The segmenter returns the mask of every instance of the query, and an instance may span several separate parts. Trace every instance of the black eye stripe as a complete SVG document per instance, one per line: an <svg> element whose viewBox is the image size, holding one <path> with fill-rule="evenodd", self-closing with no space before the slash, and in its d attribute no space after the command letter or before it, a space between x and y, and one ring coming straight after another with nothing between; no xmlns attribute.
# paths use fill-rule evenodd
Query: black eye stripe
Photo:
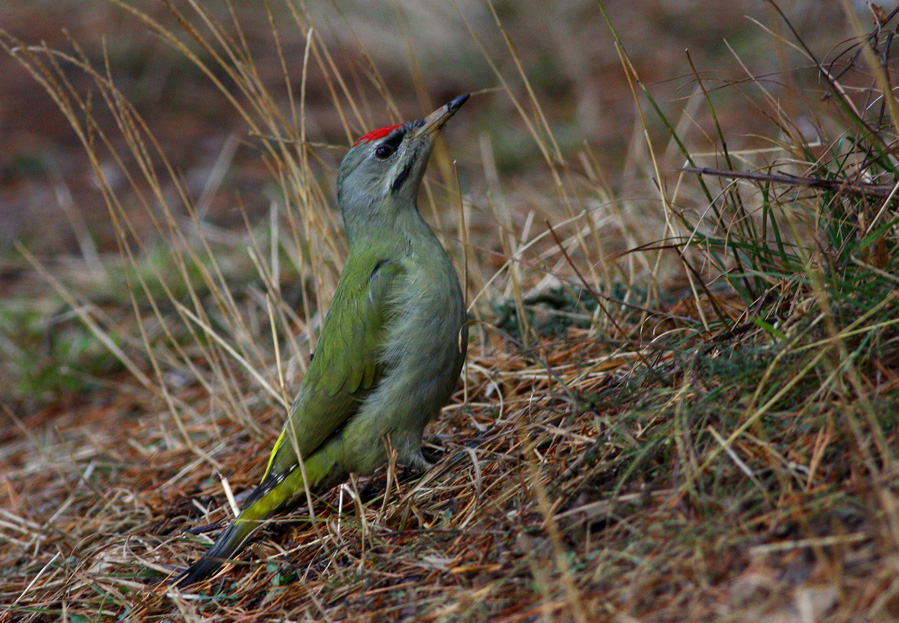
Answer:
<svg viewBox="0 0 899 623"><path fill-rule="evenodd" d="M382 141L379 146L389 147L391 153L395 152L404 138L406 132L404 128L400 127L395 130Z"/></svg>

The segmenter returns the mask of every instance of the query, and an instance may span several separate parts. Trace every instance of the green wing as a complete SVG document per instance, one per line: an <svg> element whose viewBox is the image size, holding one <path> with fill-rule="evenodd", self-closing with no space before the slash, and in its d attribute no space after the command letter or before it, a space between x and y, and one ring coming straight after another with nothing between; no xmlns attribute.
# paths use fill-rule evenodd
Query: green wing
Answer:
<svg viewBox="0 0 899 623"><path fill-rule="evenodd" d="M275 445L263 481L271 472L278 473L296 464L296 448L306 460L353 415L364 398L377 384L384 370L380 360L386 334L386 328L394 313L392 291L405 270L399 262L366 258L349 261L342 274L311 363L280 436Z"/></svg>

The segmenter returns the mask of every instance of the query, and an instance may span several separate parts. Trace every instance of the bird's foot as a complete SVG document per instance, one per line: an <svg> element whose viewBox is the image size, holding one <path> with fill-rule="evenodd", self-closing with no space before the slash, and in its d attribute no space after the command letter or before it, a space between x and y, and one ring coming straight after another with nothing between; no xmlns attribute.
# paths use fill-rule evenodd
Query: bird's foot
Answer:
<svg viewBox="0 0 899 623"><path fill-rule="evenodd" d="M403 458L400 463L405 467L421 472L425 472L433 468L434 463L426 459L421 449L413 454Z"/></svg>

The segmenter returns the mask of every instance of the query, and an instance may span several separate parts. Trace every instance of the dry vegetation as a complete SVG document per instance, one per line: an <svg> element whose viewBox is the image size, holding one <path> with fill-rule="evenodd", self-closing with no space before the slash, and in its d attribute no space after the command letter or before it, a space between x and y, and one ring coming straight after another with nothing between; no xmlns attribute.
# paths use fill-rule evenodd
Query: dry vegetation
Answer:
<svg viewBox="0 0 899 623"><path fill-rule="evenodd" d="M559 2L565 17L541 27L546 40L527 39L540 10L471 0L445 9L434 32L421 29L418 3L397 3L387 26L349 10L327 16L296 1L265 4L109 2L105 19L138 31L136 51L119 48L112 32L104 48L84 49L77 38L46 45L1 22L0 45L67 123L95 186L79 190L52 166L43 172L73 233L70 239L33 228L3 260L0 469L0 621L215 620L368 621L881 621L899 619L899 465L896 460L899 389L897 204L899 109L892 93L894 15L840 12L815 17L844 25L848 39L813 44L795 19L771 5L751 42L737 40L728 72L706 68L709 46L673 60L627 40L629 13L589 2ZM422 475L393 466L335 489L309 508L274 521L228 572L181 593L164 580L198 556L210 541L192 529L226 519L259 477L315 341L346 252L330 190L343 145L366 129L411 116L465 90L476 91L434 156L420 207L440 233L465 279L473 321L470 355L459 392L426 437L437 465ZM681 15L641 16L655 45L702 10L692 6ZM180 67L176 105L149 97L161 67ZM204 163L193 162L204 131L230 134ZM33 178L6 163L4 192L34 190ZM121 63L152 49L157 70L129 73ZM442 78L430 40L451 50L452 78ZM210 121L191 126L176 115L181 107L203 110ZM722 35L698 30L686 36L720 46ZM620 37L620 45L596 52L589 42ZM395 59L385 63L365 42Z"/></svg>

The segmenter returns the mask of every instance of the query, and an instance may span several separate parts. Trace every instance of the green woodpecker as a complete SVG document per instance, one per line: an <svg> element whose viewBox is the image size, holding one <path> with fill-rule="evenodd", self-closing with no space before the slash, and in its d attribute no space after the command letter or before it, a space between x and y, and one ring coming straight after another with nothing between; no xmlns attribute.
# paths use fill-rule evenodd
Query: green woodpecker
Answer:
<svg viewBox="0 0 899 623"><path fill-rule="evenodd" d="M437 238L417 209L417 193L438 131L468 98L466 93L424 118L363 134L344 157L337 177L337 197L346 229L349 253L311 363L291 408L283 430L273 448L264 477L247 499L243 510L202 557L173 581L181 588L209 577L239 552L268 517L306 502L306 490L322 491L343 481L349 473L366 474L387 463L385 442L388 438L401 464L428 466L420 451L423 429L448 401L457 383L467 348L466 312L462 291L452 263Z"/></svg>

